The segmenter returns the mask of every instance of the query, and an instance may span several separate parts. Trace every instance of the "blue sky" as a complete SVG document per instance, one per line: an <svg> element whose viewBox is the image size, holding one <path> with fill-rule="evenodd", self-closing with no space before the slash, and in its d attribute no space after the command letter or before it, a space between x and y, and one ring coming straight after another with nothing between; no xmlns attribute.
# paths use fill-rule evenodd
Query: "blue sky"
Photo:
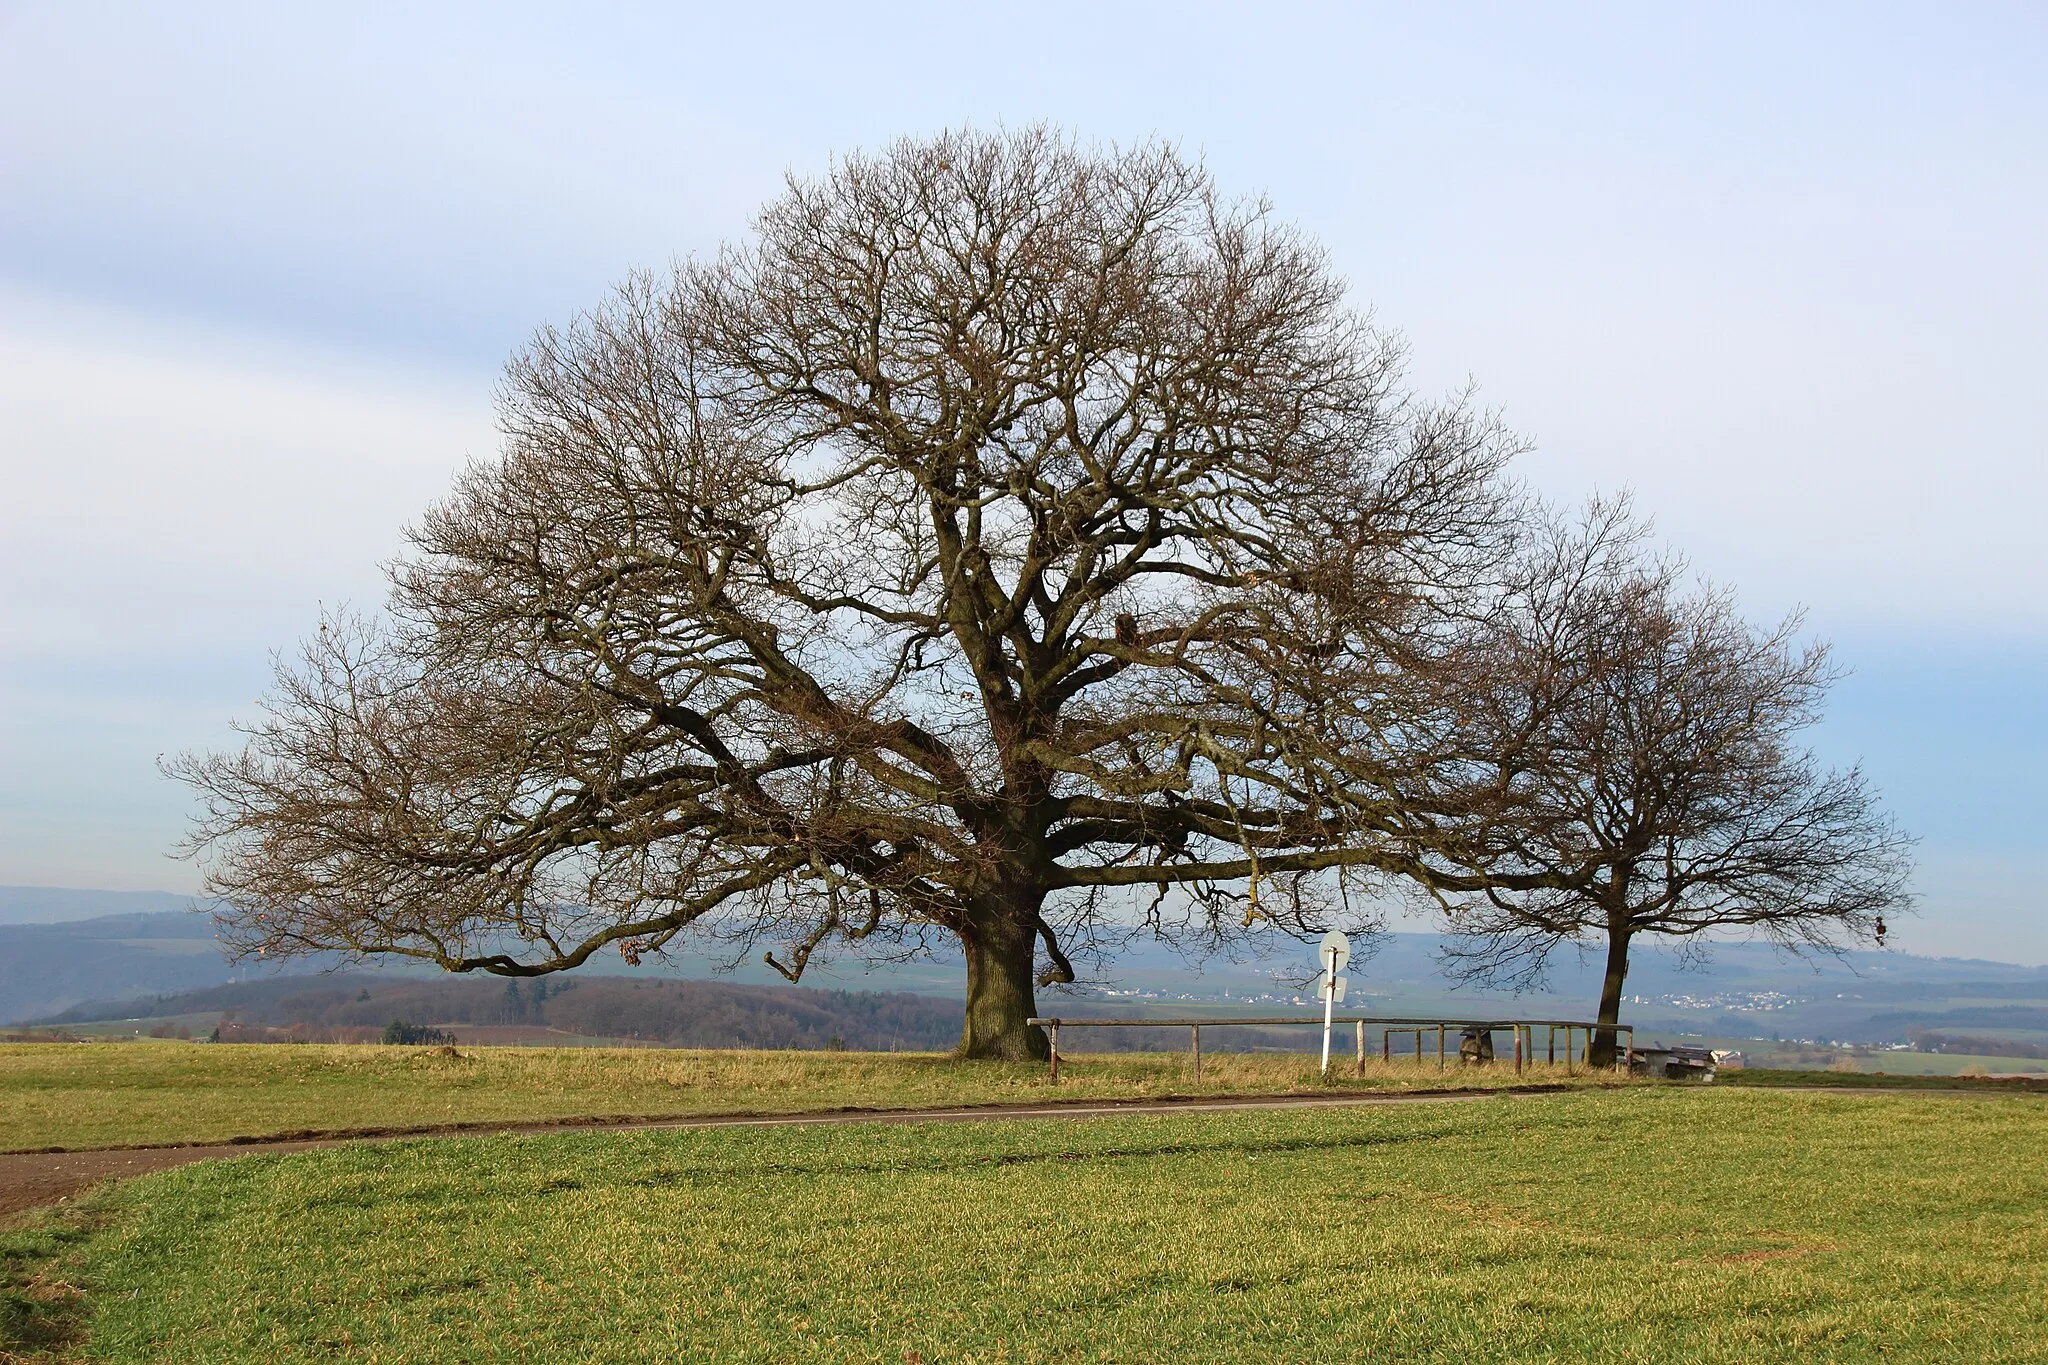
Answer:
<svg viewBox="0 0 2048 1365"><path fill-rule="evenodd" d="M493 449L490 394L502 360L537 323L564 320L624 273L735 237L788 171L815 172L835 153L962 123L1055 121L1088 138L1166 137L1204 155L1226 189L1261 194L1327 244L1360 303L1411 340L1414 382L1435 391L1468 383L1537 444L1523 472L1557 497L1628 486L1667 538L1765 618L1801 603L1851 672L1816 743L1833 760L1862 761L1907 824L1923 835L1923 914L1899 936L1915 950L2048 962L2041 771L2048 766L2048 539L2037 529L2048 481L2048 11L2037 6L1115 6L327 6L0 3L0 686L0 883L189 889L195 873L165 855L184 821L184 795L154 775L158 752L221 744L263 686L269 650L292 644L326 603L377 601L377 564L459 464Z"/></svg>

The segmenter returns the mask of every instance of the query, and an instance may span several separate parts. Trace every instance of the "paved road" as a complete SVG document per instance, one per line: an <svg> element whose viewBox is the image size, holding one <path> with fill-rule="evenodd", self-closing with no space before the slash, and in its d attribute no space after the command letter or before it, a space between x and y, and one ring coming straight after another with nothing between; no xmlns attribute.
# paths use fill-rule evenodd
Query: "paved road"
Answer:
<svg viewBox="0 0 2048 1365"><path fill-rule="evenodd" d="M0 1217L34 1206L61 1203L102 1180L131 1177L199 1161L331 1147L347 1142L509 1134L832 1125L855 1123L916 1124L1059 1118L1071 1119L1154 1114L1190 1114L1469 1102L1493 1098L1526 1098L1563 1092L1560 1087L1520 1090L1445 1091L1337 1096L1275 1096L1189 1100L1111 1101L888 1111L846 1110L807 1114L711 1116L593 1123L574 1121L526 1124L468 1124L423 1131L387 1131L317 1137L129 1149L0 1155ZM1854 1096L1993 1099L1999 1094L1987 1091L1832 1087L1774 1087Z"/></svg>

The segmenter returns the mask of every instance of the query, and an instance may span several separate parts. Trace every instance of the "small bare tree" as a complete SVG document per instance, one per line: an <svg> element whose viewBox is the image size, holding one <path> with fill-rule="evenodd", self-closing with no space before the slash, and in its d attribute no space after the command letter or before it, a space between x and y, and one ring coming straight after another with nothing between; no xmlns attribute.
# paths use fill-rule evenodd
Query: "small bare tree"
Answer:
<svg viewBox="0 0 2048 1365"><path fill-rule="evenodd" d="M1361 877L1393 874L1469 891L1480 874L1429 854L1442 822L1427 808L1444 725L1429 671L1498 568L1510 507L1497 475L1514 442L1460 401L1431 407L1400 391L1397 346L1349 312L1320 252L1257 205L1220 200L1203 171L1164 147L1097 156L1038 131L908 142L791 187L761 214L752 241L662 279L638 278L565 331L542 331L506 374L501 458L476 466L414 532L416 553L395 567L388 624L330 620L287 669L243 750L174 764L204 801L196 837L231 945L246 953L389 953L518 977L573 968L607 945L634 962L690 927L789 945L766 958L794 980L821 948L914 952L931 931L958 939L969 972L963 1055L1042 1056L1033 985L1073 979L1076 946L1107 951L1129 927L1221 939L1262 917L1303 933L1340 921Z"/></svg>
<svg viewBox="0 0 2048 1365"><path fill-rule="evenodd" d="M1631 944L1639 937L1744 932L1790 948L1832 950L1853 939L1883 941L1885 915L1905 906L1910 843L1882 810L1860 770L1824 770L1796 738L1817 719L1834 674L1824 645L1798 643L1798 617L1763 631L1746 622L1723 590L1681 591L1678 564L1646 562L1624 503L1594 504L1582 523L1539 535L1521 588L1465 659L1459 720L1475 768L1491 768L1489 816L1469 823L1465 863L1494 872L1493 886L1446 900L1455 933L1450 960L1469 978L1531 985L1560 944L1600 941L1606 956L1592 1060L1610 1065ZM1468 790L1489 791L1487 778L1475 774Z"/></svg>

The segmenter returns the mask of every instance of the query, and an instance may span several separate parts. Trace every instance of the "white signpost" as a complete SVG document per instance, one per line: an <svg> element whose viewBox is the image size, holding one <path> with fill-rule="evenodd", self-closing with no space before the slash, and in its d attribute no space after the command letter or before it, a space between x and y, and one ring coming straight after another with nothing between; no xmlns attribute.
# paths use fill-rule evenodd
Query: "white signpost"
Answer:
<svg viewBox="0 0 2048 1365"><path fill-rule="evenodd" d="M1322 975L1319 984L1325 1003L1325 1017L1322 1043L1321 1066L1322 1074L1327 1076L1330 1057L1334 1004L1343 998L1348 984L1347 979L1339 975L1348 963L1349 949L1347 937L1339 931L1333 930L1326 933L1319 946L1319 957Z"/></svg>

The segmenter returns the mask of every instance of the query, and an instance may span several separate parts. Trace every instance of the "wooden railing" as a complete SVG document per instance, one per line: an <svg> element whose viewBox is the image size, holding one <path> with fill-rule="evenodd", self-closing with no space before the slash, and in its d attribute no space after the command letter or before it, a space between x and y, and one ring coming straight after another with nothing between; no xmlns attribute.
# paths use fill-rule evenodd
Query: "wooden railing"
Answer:
<svg viewBox="0 0 2048 1365"><path fill-rule="evenodd" d="M1492 1033L1505 1030L1513 1034L1513 1062L1518 1076L1534 1061L1534 1030L1547 1029L1547 1062L1556 1064L1558 1033L1564 1031L1564 1059L1568 1072L1578 1065L1589 1065L1592 1034L1603 1026L1583 1020L1526 1020L1415 1018L1350 1015L1335 1017L1331 1023L1355 1026L1357 1071L1364 1074L1368 1026L1380 1028L1382 1060L1392 1062L1392 1036L1414 1034L1416 1065L1424 1065L1424 1039L1432 1030L1436 1036L1436 1059L1439 1070L1445 1066L1448 1031ZM1032 1017L1026 1023L1047 1029L1052 1081L1058 1082L1060 1059L1060 1028L1096 1027L1189 1028L1189 1053L1194 1080L1201 1079L1201 1031L1205 1028L1240 1026L1278 1026L1321 1027L1325 1021L1319 1016L1191 1018L1082 1018ZM1634 1064L1633 1026L1609 1025L1614 1033L1627 1035L1626 1050L1617 1049L1617 1065L1626 1068ZM1574 1062L1574 1039L1583 1033L1578 1062Z"/></svg>

